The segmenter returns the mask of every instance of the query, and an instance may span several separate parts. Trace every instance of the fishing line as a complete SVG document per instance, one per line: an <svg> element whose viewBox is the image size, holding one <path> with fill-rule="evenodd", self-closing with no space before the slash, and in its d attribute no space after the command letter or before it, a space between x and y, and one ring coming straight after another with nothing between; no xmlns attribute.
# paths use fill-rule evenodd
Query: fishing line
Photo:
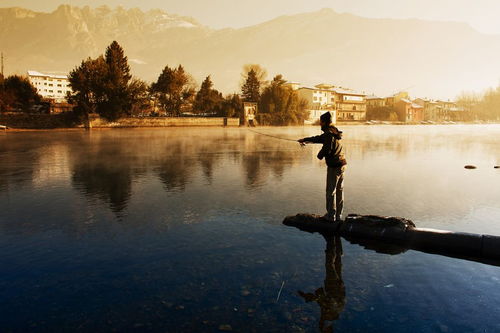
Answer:
<svg viewBox="0 0 500 333"><path fill-rule="evenodd" d="M267 134L261 133L256 131L249 128L248 129L248 130L257 134L264 135L262 136L267 136L273 138L286 141L291 141L296 143L299 141L292 139L284 138Z"/></svg>

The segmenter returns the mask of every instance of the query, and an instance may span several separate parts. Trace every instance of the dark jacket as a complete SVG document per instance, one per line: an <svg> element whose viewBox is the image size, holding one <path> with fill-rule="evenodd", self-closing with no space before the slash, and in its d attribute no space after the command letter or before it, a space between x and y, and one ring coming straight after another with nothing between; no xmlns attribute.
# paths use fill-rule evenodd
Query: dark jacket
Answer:
<svg viewBox="0 0 500 333"><path fill-rule="evenodd" d="M318 136L309 137L302 139L306 142L322 144L323 145L317 156L320 160L325 158L326 164L330 167L340 167L347 164L343 151L342 143L340 142L341 138L341 132L336 127L332 126L322 127L324 133Z"/></svg>

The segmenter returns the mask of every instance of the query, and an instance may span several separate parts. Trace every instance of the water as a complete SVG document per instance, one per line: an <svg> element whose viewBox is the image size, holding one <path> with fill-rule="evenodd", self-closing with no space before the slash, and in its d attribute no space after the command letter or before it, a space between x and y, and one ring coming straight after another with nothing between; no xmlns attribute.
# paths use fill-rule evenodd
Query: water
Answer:
<svg viewBox="0 0 500 333"><path fill-rule="evenodd" d="M172 128L168 129L102 130L91 131L0 133L0 331L115 331L214 332L231 327L234 332L313 332L333 328L338 332L500 332L500 267L411 251L396 255L379 254L343 240L328 239L281 225L283 217L301 212L324 213L325 166L314 157L320 147L311 145L301 149L298 144L262 136L244 129L221 129ZM344 143L349 164L345 176L346 213L402 216L413 220L417 226L500 235L500 170L492 167L500 163L500 125L460 125L452 126L344 126ZM288 138L298 138L318 133L317 127L298 128L259 128L261 132ZM462 168L466 163L478 166L474 171Z"/></svg>

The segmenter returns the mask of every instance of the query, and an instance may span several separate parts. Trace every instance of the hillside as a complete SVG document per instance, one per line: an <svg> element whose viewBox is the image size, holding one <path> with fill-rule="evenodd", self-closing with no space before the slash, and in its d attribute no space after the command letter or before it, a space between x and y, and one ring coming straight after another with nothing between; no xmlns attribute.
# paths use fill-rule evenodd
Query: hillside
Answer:
<svg viewBox="0 0 500 333"><path fill-rule="evenodd" d="M380 94L387 94L398 89L408 88L412 94L424 97L451 98L464 89L477 89L496 84L500 74L500 36L482 34L463 23L410 20L370 19L347 14L339 14L330 9L290 16L283 16L261 24L240 29L216 30L203 26L191 18L182 17L158 10L144 12L138 9L73 7L65 5L50 13L40 13L20 8L0 8L0 49L6 54L6 73L23 73L29 69L67 72L78 64L84 57L99 55L112 40L117 40L125 49L135 75L147 80L154 80L165 65L183 64L199 82L210 73L217 87L226 92L237 91L242 64L258 63L267 68L271 75L281 72L288 79L310 85L321 82L333 83Z"/></svg>

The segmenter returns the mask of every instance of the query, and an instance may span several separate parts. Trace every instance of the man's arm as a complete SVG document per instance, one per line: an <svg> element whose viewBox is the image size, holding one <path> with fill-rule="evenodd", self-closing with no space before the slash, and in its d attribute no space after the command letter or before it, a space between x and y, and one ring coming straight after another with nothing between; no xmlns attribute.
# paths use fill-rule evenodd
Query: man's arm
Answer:
<svg viewBox="0 0 500 333"><path fill-rule="evenodd" d="M310 137L308 137L301 139L298 140L299 143L310 143L323 144L324 140L324 134L321 134L321 135Z"/></svg>
<svg viewBox="0 0 500 333"><path fill-rule="evenodd" d="M322 149L319 151L317 156L320 160L324 158L326 156L330 155L333 149L334 142L335 138L332 136L325 136L325 137L322 143L323 143Z"/></svg>

